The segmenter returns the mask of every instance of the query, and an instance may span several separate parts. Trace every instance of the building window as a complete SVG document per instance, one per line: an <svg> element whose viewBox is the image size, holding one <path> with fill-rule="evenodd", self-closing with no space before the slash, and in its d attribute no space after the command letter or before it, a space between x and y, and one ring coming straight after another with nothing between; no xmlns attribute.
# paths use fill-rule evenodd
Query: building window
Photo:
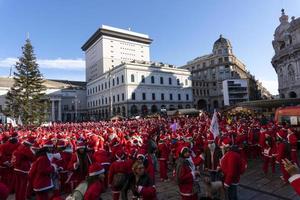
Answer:
<svg viewBox="0 0 300 200"><path fill-rule="evenodd" d="M135 82L133 73L131 76L131 82Z"/></svg>
<svg viewBox="0 0 300 200"><path fill-rule="evenodd" d="M135 93L133 91L132 96L132 100L135 100Z"/></svg>
<svg viewBox="0 0 300 200"><path fill-rule="evenodd" d="M154 84L155 82L154 76L151 76L151 83Z"/></svg>
<svg viewBox="0 0 300 200"><path fill-rule="evenodd" d="M113 85L114 87L115 85L115 79L112 79Z"/></svg>
<svg viewBox="0 0 300 200"><path fill-rule="evenodd" d="M206 62L205 62L202 64L203 68L206 67Z"/></svg>
<svg viewBox="0 0 300 200"><path fill-rule="evenodd" d="M221 59L220 57L218 60L219 63L222 63L223 61L222 57Z"/></svg>
<svg viewBox="0 0 300 200"><path fill-rule="evenodd" d="M102 98L102 106L104 103L104 98Z"/></svg>
<svg viewBox="0 0 300 200"><path fill-rule="evenodd" d="M117 85L119 85L119 77L117 77Z"/></svg>
<svg viewBox="0 0 300 200"><path fill-rule="evenodd" d="M160 84L164 84L164 82L163 77L160 77Z"/></svg>
<svg viewBox="0 0 300 200"><path fill-rule="evenodd" d="M115 96L113 96L113 103L115 103Z"/></svg>
<svg viewBox="0 0 300 200"><path fill-rule="evenodd" d="M185 80L185 84L187 87L188 83L188 80L186 78Z"/></svg>
<svg viewBox="0 0 300 200"><path fill-rule="evenodd" d="M169 97L169 98L172 102L173 98L173 94L170 94Z"/></svg>
<svg viewBox="0 0 300 200"><path fill-rule="evenodd" d="M211 65L214 65L214 60L211 60L210 64L211 62Z"/></svg>
<svg viewBox="0 0 300 200"><path fill-rule="evenodd" d="M186 94L186 99L188 102L189 98L189 94Z"/></svg>
<svg viewBox="0 0 300 200"><path fill-rule="evenodd" d="M64 105L63 109L64 111L68 111L69 110L68 105ZM1 107L2 109L2 106Z"/></svg>
<svg viewBox="0 0 300 200"><path fill-rule="evenodd" d="M105 89L107 89L107 82L105 82Z"/></svg>
<svg viewBox="0 0 300 200"><path fill-rule="evenodd" d="M178 100L181 101L181 94L178 94Z"/></svg>
<svg viewBox="0 0 300 200"><path fill-rule="evenodd" d="M164 99L164 94L162 92L161 97L162 102Z"/></svg>
<svg viewBox="0 0 300 200"><path fill-rule="evenodd" d="M93 87L92 92L93 95L95 92Z"/></svg>
<svg viewBox="0 0 300 200"><path fill-rule="evenodd" d="M101 85L101 90L103 90L103 82Z"/></svg>
<svg viewBox="0 0 300 200"><path fill-rule="evenodd" d="M146 100L146 93L142 93L142 99L145 100Z"/></svg>
<svg viewBox="0 0 300 200"><path fill-rule="evenodd" d="M177 85L180 85L180 81L181 80L177 79Z"/></svg>
<svg viewBox="0 0 300 200"><path fill-rule="evenodd" d="M121 78L121 82L124 83L124 75L122 75Z"/></svg>
<svg viewBox="0 0 300 200"><path fill-rule="evenodd" d="M145 83L145 76L143 74L141 77L141 82L144 83Z"/></svg>
<svg viewBox="0 0 300 200"><path fill-rule="evenodd" d="M119 94L117 96L117 102L119 102L120 101Z"/></svg>
<svg viewBox="0 0 300 200"><path fill-rule="evenodd" d="M169 81L169 85L172 85L172 78L170 76Z"/></svg>
<svg viewBox="0 0 300 200"><path fill-rule="evenodd" d="M122 94L122 101L126 100L125 99L125 96L123 92Z"/></svg>
<svg viewBox="0 0 300 200"><path fill-rule="evenodd" d="M152 93L152 100L155 100L155 93Z"/></svg>
<svg viewBox="0 0 300 200"><path fill-rule="evenodd" d="M105 104L107 104L107 97L105 97Z"/></svg>

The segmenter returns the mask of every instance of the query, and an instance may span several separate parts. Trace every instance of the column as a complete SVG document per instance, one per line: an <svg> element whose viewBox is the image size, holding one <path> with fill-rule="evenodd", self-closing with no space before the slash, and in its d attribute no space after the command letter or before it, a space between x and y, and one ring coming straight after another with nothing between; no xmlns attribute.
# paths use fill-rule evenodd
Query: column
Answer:
<svg viewBox="0 0 300 200"><path fill-rule="evenodd" d="M54 123L55 119L55 101L53 100L51 101L52 105L52 111L51 109L52 120Z"/></svg>
<svg viewBox="0 0 300 200"><path fill-rule="evenodd" d="M62 121L62 117L61 108L61 98L58 102L58 121Z"/></svg>

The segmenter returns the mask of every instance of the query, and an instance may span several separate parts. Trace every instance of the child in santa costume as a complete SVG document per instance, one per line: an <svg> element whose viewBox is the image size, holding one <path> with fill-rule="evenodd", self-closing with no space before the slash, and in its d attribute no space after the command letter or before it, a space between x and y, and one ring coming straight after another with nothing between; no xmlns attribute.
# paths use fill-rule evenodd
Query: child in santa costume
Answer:
<svg viewBox="0 0 300 200"><path fill-rule="evenodd" d="M196 179L200 174L196 169L195 165L191 157L191 152L189 148L185 146L181 146L183 147L180 147L180 152L179 157L177 161L176 169L177 181L182 199L183 200L197 200L198 196L197 191L195 191L194 187Z"/></svg>
<svg viewBox="0 0 300 200"><path fill-rule="evenodd" d="M87 190L84 195L84 200L96 200L101 199L101 194L105 191L104 180L105 174L104 176L105 169L99 164L95 163L89 166L89 173L87 178L87 182L88 186Z"/></svg>

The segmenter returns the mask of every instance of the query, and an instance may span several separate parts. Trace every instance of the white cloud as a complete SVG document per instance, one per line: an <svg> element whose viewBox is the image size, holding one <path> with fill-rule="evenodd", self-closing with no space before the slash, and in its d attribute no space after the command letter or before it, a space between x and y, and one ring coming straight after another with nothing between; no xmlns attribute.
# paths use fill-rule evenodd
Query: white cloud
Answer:
<svg viewBox="0 0 300 200"><path fill-rule="evenodd" d="M278 84L277 80L260 80L262 79L258 80L263 83L261 84L266 88L267 88L270 93L274 95L277 95L278 93Z"/></svg>
<svg viewBox="0 0 300 200"><path fill-rule="evenodd" d="M84 60L80 58L76 59L66 59L58 58L56 59L38 59L37 61L38 63L41 68L50 69L56 69L75 70L81 70L85 68L85 62ZM0 59L0 67L10 67L14 65L18 60L18 58L10 57L8 58Z"/></svg>

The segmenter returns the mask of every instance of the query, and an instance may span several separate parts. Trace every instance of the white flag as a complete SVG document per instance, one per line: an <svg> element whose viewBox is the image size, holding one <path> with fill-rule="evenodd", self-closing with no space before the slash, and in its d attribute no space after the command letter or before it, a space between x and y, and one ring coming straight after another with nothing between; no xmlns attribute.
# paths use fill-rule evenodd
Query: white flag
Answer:
<svg viewBox="0 0 300 200"><path fill-rule="evenodd" d="M215 139L219 134L219 127L217 113L215 109L211 122L210 126L210 130L213 134Z"/></svg>

